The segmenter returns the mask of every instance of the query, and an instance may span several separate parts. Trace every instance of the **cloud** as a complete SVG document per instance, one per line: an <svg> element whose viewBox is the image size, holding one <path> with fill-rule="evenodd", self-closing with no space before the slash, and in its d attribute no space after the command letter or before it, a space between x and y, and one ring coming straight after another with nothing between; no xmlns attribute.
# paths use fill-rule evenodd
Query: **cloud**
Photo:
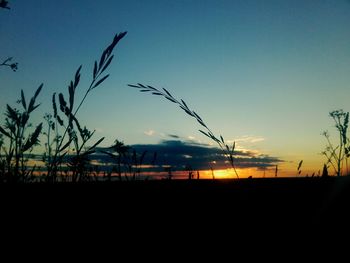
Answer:
<svg viewBox="0 0 350 263"><path fill-rule="evenodd" d="M149 131L145 131L144 134L148 136L152 136L156 133L155 132L154 130L147 130Z"/></svg>
<svg viewBox="0 0 350 263"><path fill-rule="evenodd" d="M146 154L142 164L152 164L144 171L164 171L164 166L171 166L173 170L183 171L186 167L191 166L193 170L209 170L210 168L217 169L222 169L229 168L229 164L221 149L214 147L210 147L206 144L195 143L187 141L173 140L164 140L157 144L141 144L131 145L131 152L134 151L140 156L144 153ZM235 160L236 168L256 168L260 169L272 167L281 162L284 162L280 158L263 155L250 151L243 151L237 150L235 153ZM100 159L99 161L111 162L111 160L108 161L108 156L96 155L96 158ZM155 152L157 157L154 160Z"/></svg>
<svg viewBox="0 0 350 263"><path fill-rule="evenodd" d="M266 139L260 136L250 136L246 135L241 137L234 139L236 140L230 140L227 142L232 143L235 141L237 143L254 143L261 142L265 140Z"/></svg>
<svg viewBox="0 0 350 263"><path fill-rule="evenodd" d="M168 134L168 137L175 139L180 139L180 136L172 134Z"/></svg>

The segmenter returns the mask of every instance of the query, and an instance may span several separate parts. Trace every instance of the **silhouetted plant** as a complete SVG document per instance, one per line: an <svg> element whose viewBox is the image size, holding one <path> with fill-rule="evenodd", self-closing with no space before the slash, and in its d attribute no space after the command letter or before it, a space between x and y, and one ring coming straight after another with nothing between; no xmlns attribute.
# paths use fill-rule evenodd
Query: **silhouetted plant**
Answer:
<svg viewBox="0 0 350 263"><path fill-rule="evenodd" d="M41 84L36 91L34 95L27 105L23 90L21 90L21 98L18 102L23 106L23 110L21 111L7 104L7 110L5 114L6 118L4 127L0 126L0 131L7 139L8 148L4 146L4 141L1 142L2 149L5 153L4 172L7 178L6 180L15 181L24 181L33 174L34 170L28 171L26 164L28 160L26 154L31 152L34 146L39 144L39 138L42 128L42 123L36 126L35 131L27 135L27 131L32 125L29 121L31 113L41 104L36 104L36 100L44 84Z"/></svg>
<svg viewBox="0 0 350 263"><path fill-rule="evenodd" d="M216 142L219 146L223 152L226 157L228 158L231 165L238 179L239 177L235 167L235 157L234 159L235 141L232 146L233 147L228 146L225 141L222 135L220 135L220 139L214 135L214 134L204 122L202 118L194 111L189 108L185 102L181 99L180 101L175 98L171 95L169 91L163 88L163 90L159 90L151 86L138 83L137 85L133 85L129 84L128 86L139 89L142 92L150 92L154 95L162 96L173 103L178 104L182 110L192 117L195 118L200 125L205 128L206 131L198 130L207 137Z"/></svg>
<svg viewBox="0 0 350 263"><path fill-rule="evenodd" d="M189 172L188 173L188 180L192 180L194 177L194 173L193 169L191 165L187 164L185 167L185 171Z"/></svg>
<svg viewBox="0 0 350 263"><path fill-rule="evenodd" d="M322 173L322 177L328 177L328 169L326 164L324 164Z"/></svg>
<svg viewBox="0 0 350 263"><path fill-rule="evenodd" d="M336 147L331 142L329 133L326 131L321 134L327 139L327 145L325 149L322 154L326 156L327 160L326 164L331 166L335 172L336 176L340 176L343 174L344 162L345 162L347 174L349 174L348 167L348 159L350 156L350 141L347 135L348 126L349 122L349 112L345 112L342 110L336 110L329 113L330 117L335 121L335 126L338 131L339 139L339 143Z"/></svg>
<svg viewBox="0 0 350 263"><path fill-rule="evenodd" d="M301 167L303 163L303 161L302 159L299 163L297 168L298 176L301 175Z"/></svg>
<svg viewBox="0 0 350 263"><path fill-rule="evenodd" d="M132 179L135 180L136 180L137 176L139 179L141 176L141 169L144 162L145 157L148 151L147 150L143 151L141 155L140 155L135 151L137 150L133 150L132 159L131 157L132 162L131 162L133 170Z"/></svg>
<svg viewBox="0 0 350 263"><path fill-rule="evenodd" d="M278 177L278 172L279 168L278 170L278 165L276 165L275 168L275 177Z"/></svg>
<svg viewBox="0 0 350 263"><path fill-rule="evenodd" d="M211 172L212 176L212 179L215 180L215 176L214 171L212 167L210 167Z"/></svg>
<svg viewBox="0 0 350 263"><path fill-rule="evenodd" d="M0 66L5 66L11 68L15 73L18 69L18 63L16 62L11 62L13 58L11 57L10 57L6 59L0 64Z"/></svg>
<svg viewBox="0 0 350 263"><path fill-rule="evenodd" d="M118 175L119 180L122 180L122 174L124 173L125 180L135 180L141 177L142 166L144 163L146 155L149 151L143 151L141 154L136 152L136 150L131 148L131 147L126 145L122 142L118 140L115 140L114 144L105 151L100 151L109 156L116 162L117 166L113 169ZM155 153L151 162L153 166L157 155L156 153Z"/></svg>
<svg viewBox="0 0 350 263"><path fill-rule="evenodd" d="M111 63L114 57L112 53L115 47L121 39L125 36L127 32L122 32L124 33L116 34L112 42L103 52L100 58L99 63L95 61L92 74L92 80L82 99L75 109L75 95L77 87L80 81L80 73L82 66L78 68L75 74L74 80L69 83L68 90L69 98L68 103L65 99L63 94L59 93L58 97L60 110L64 115L66 119L65 123L58 113L56 99L56 94L54 93L52 98L53 116L56 125L53 125L54 122L50 116L48 123L52 128L48 130L48 138L50 136L49 132L55 130L55 134L54 141L47 141L46 159L48 170L48 175L52 181L56 180L58 170L64 159L67 158L71 144L74 144L74 148L72 151L75 156L70 156L70 160L69 164L72 170L72 176L73 182L85 177L84 171L89 160L89 156L94 153L97 146L102 142L104 138L99 139L92 147L86 147L87 143L92 137L95 131L89 131L86 127L82 128L76 116L79 110L85 101L88 95L108 78L109 74L102 76ZM59 127L63 130L62 135L59 134ZM56 143L54 149L51 147Z"/></svg>
<svg viewBox="0 0 350 263"><path fill-rule="evenodd" d="M114 143L111 147L110 147L107 149L111 151L100 151L103 153L111 157L117 164L117 168L115 169L118 175L119 180L122 180L122 164L126 158L126 156L130 148L130 147L124 144L123 142L116 139ZM109 175L109 180L111 180L111 172ZM116 153L117 153L117 155L113 154Z"/></svg>

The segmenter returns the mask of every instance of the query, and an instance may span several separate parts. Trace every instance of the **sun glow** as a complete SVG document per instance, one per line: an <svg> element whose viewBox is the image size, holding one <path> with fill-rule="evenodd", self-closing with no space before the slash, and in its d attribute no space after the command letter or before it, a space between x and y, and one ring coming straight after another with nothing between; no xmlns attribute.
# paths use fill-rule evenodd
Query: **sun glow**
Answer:
<svg viewBox="0 0 350 263"><path fill-rule="evenodd" d="M229 169L207 170L203 171L202 174L203 174L202 178L211 179L229 179L231 178L236 179L237 177L233 169L231 168ZM256 173L255 169L249 168L245 168L247 169L236 169L237 172L239 176L239 178L247 178L250 176L256 175Z"/></svg>

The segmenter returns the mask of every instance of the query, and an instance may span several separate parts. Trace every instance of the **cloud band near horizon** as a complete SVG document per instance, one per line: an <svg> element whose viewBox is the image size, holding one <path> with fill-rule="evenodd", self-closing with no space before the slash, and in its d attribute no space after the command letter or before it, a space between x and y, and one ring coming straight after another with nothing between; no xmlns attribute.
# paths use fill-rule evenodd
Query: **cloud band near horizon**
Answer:
<svg viewBox="0 0 350 263"><path fill-rule="evenodd" d="M225 168L230 168L230 165L220 148L211 147L205 144L186 141L174 140L164 140L157 144L139 144L131 145L128 154L129 161L132 162L133 155L136 156L136 161L139 162L140 156L145 152L142 164L146 166L141 169L146 171L164 171L164 167L171 167L173 171L182 171L190 166L192 170L227 169ZM250 151L245 151L235 150L235 164L238 169L252 168L259 169L265 169L276 165L284 161L279 158L261 154L257 154ZM113 162L112 158L104 154L99 153L94 155L94 160L101 164L103 163L111 165ZM110 148L104 148L99 150L110 151ZM135 150L136 155L133 154Z"/></svg>

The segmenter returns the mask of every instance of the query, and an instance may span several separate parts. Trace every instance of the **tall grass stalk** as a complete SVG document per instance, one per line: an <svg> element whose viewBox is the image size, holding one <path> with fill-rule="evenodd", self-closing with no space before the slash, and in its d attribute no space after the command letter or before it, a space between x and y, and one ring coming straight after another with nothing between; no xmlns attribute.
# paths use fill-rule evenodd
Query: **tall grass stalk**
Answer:
<svg viewBox="0 0 350 263"><path fill-rule="evenodd" d="M199 124L206 130L198 130L203 134L218 144L220 148L228 159L230 164L234 171L237 178L239 178L235 165L234 151L235 149L235 141L231 147L227 145L222 135L218 138L205 123L203 120L195 111L191 110L183 100L178 100L172 96L170 92L164 88L160 90L148 85L144 85L139 83L135 85L130 84L127 86L139 89L140 92L147 92L153 95L161 96L174 103L178 105L184 111L190 116L196 119Z"/></svg>
<svg viewBox="0 0 350 263"><path fill-rule="evenodd" d="M56 98L56 94L54 93L52 98L53 114L56 124L56 135L55 139L56 145L52 154L50 147L51 142L48 142L49 149L48 156L48 176L54 181L56 180L58 169L66 155L68 154L70 145L74 143L75 151L75 156L71 160L70 164L73 169L73 180L78 180L78 177L82 175L88 156L95 152L95 148L102 142L104 138L99 139L92 147L85 148L87 143L91 138L95 131L89 131L86 127L82 128L76 116L81 107L89 94L107 79L109 75L104 73L111 63L114 57L113 52L114 49L118 43L128 32L125 32L116 34L112 42L103 52L99 60L99 62L95 61L92 74L92 80L78 106L74 109L76 90L80 81L82 65L76 71L74 78L70 83L68 88L69 99L67 103L63 94L59 93L58 97L60 110L68 121L65 123L58 113ZM58 124L63 130L63 135L59 135L58 130Z"/></svg>

